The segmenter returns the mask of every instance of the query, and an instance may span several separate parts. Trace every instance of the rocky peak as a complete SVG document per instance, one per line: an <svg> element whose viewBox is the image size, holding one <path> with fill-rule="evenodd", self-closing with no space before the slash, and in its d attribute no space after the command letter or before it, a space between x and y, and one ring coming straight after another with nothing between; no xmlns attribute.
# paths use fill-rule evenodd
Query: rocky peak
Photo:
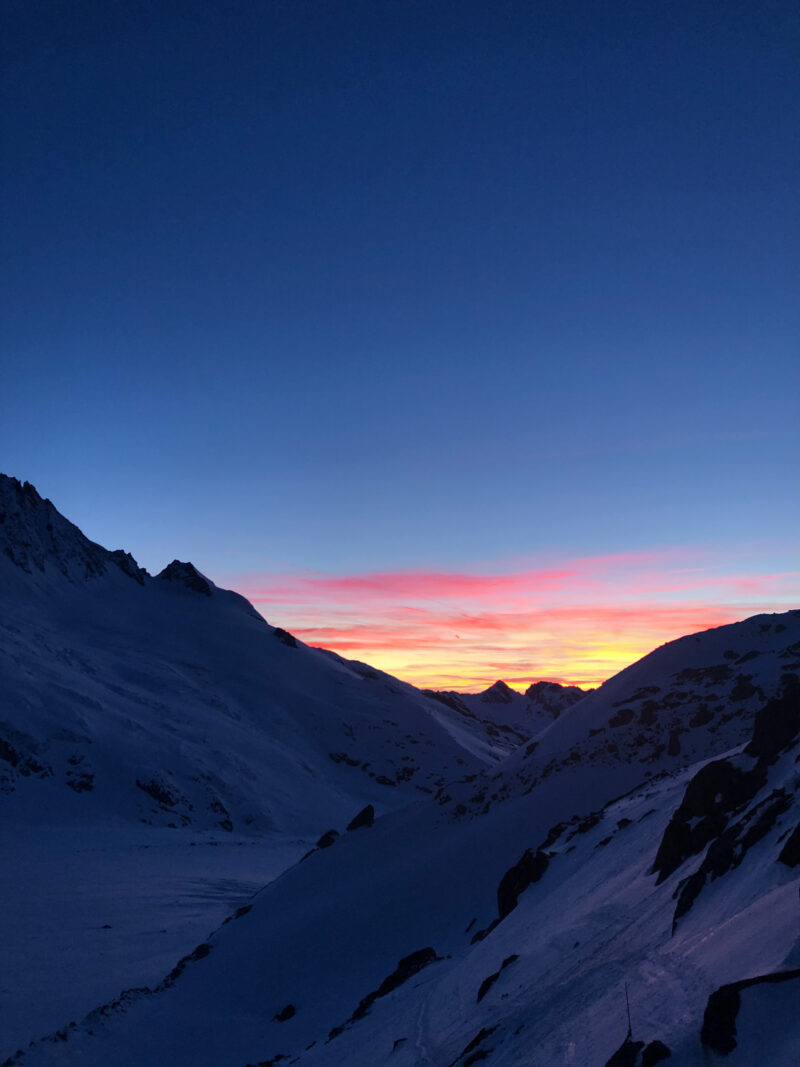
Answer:
<svg viewBox="0 0 800 1067"><path fill-rule="evenodd" d="M0 473L0 551L20 570L30 575L55 570L72 583L99 577L107 573L109 563L113 563L141 585L148 573L139 566L130 554L120 550L112 552L89 540L80 529L64 517L47 498L42 498L33 485Z"/></svg>
<svg viewBox="0 0 800 1067"><path fill-rule="evenodd" d="M157 578L166 581L180 584L191 590L211 597L211 583L196 568L191 562L183 562L175 559L158 574Z"/></svg>
<svg viewBox="0 0 800 1067"><path fill-rule="evenodd" d="M41 497L33 485L5 475L0 475L0 550L18 568L28 574L45 571L47 567L53 567L71 581L96 577L105 574L108 555L107 551L84 536L80 530L61 515L49 500Z"/></svg>
<svg viewBox="0 0 800 1067"><path fill-rule="evenodd" d="M519 695L513 690L502 680L499 680L480 695L481 702L489 704L509 704Z"/></svg>
<svg viewBox="0 0 800 1067"><path fill-rule="evenodd" d="M550 713L554 718L567 708L571 706L586 695L582 689L574 686L564 686L558 683L550 681L539 681L530 685L526 691L525 696L529 704L534 704L538 707Z"/></svg>

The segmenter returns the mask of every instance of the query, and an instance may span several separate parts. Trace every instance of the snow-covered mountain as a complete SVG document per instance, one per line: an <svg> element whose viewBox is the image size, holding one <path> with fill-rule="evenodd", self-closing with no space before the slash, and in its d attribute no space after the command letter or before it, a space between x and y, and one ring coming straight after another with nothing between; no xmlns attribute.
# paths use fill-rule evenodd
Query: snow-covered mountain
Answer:
<svg viewBox="0 0 800 1067"><path fill-rule="evenodd" d="M490 716L469 719L383 672L304 645L283 629L269 626L242 596L219 589L190 563L175 561L153 578L124 551L110 552L88 540L29 484L0 476L0 593L2 636L0 679L4 696L0 720L0 785L5 817L78 823L115 821L244 832L285 831L315 837L331 828L342 829L368 803L381 813L433 792L454 776L494 763L521 739L499 736Z"/></svg>
<svg viewBox="0 0 800 1067"><path fill-rule="evenodd" d="M18 872L39 871L40 915L48 911L82 948L67 953L69 972L45 976L35 990L48 1001L28 1009L11 985L33 990L15 929L0 930L20 981L0 980L0 994L16 1011L0 1017L0 1052L9 1064L104 1067L269 1067L276 1064L465 1067L470 1064L647 1067L656 1063L796 1066L800 1062L798 900L800 873L800 611L755 618L666 644L587 695L541 690L517 695L499 682L484 694L423 694L371 669L304 646L263 622L241 598L218 589L189 564L175 564L153 579L126 557L88 542L31 489L5 480L0 535L13 543L0 563L3 596L4 763L9 767L0 842ZM107 931L100 921L123 898L101 890L90 917L64 898L57 879L93 859L112 836L119 844L102 877L149 863L169 891L117 911ZM131 909L140 917L113 971L131 990L97 976L103 940ZM173 936L174 905L199 888L218 897L216 906ZM362 817L302 855L323 829L342 829L358 810ZM196 876L180 886L163 878L167 866ZM534 720L523 744L507 729ZM38 847L34 857L22 847L28 833ZM71 999L60 991L70 980L79 990ZM94 775L88 788L69 774ZM56 956L34 956L44 970Z"/></svg>
<svg viewBox="0 0 800 1067"><path fill-rule="evenodd" d="M91 541L28 484L0 475L0 849L6 862L0 866L0 937L7 965L0 974L0 1058L33 1034L84 1011L130 982L151 982L233 907L320 842L329 843L358 816L381 815L439 791L450 778L495 764L517 741L493 728L491 717L471 719L376 669L303 645L283 629L268 625L242 596L218 588L190 563L175 561L153 578L127 552L107 550Z"/></svg>
<svg viewBox="0 0 800 1067"><path fill-rule="evenodd" d="M501 679L479 694L427 690L424 692L474 724L479 724L484 733L499 745L505 745L509 751L538 734L549 725L564 711L586 695L586 691L574 686L564 686L554 682L542 681L534 683L522 694L511 688Z"/></svg>
<svg viewBox="0 0 800 1067"><path fill-rule="evenodd" d="M510 791L508 798L451 821L436 802L394 812L307 858L257 895L153 987L130 991L8 1061L27 1064L207 1064L216 1067L281 1064L500 1064L655 1064L669 1052L675 1064L766 1064L790 1067L800 1055L800 1025L795 1008L800 981L798 938L800 695L796 673L785 671L776 697L762 699L752 715L737 701L736 718L749 723L746 742L679 770L639 763L639 782L623 796L610 795L620 786L619 766L587 764L590 798L582 795L580 775L554 772L532 790ZM797 642L800 612L725 628L724 646L738 653L762 625L783 626L788 649ZM633 1035L627 1042L626 983ZM705 638L714 652L719 633Z"/></svg>

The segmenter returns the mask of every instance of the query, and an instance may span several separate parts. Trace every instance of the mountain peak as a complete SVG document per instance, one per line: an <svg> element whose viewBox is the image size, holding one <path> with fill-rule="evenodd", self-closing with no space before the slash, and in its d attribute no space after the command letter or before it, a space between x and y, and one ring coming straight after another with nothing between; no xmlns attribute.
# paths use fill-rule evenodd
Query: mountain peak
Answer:
<svg viewBox="0 0 800 1067"><path fill-rule="evenodd" d="M586 695L585 691L575 686L566 686L550 681L540 680L530 685L524 694L529 704L534 704L548 712L555 718L563 711Z"/></svg>
<svg viewBox="0 0 800 1067"><path fill-rule="evenodd" d="M20 570L29 575L54 569L73 583L106 575L109 562L113 563L141 585L148 573L138 565L132 556L121 549L111 552L87 538L80 529L63 516L48 498L43 498L32 484L0 473L0 551Z"/></svg>
<svg viewBox="0 0 800 1067"><path fill-rule="evenodd" d="M203 576L191 562L185 562L175 559L158 574L157 578L166 581L181 584L191 590L211 597L212 590L210 581Z"/></svg>
<svg viewBox="0 0 800 1067"><path fill-rule="evenodd" d="M498 680L480 695L482 702L492 704L509 704L519 695L502 680Z"/></svg>
<svg viewBox="0 0 800 1067"><path fill-rule="evenodd" d="M48 499L42 498L33 485L10 476L0 474L0 548L16 567L28 574L45 571L48 564L53 566L65 577L72 581L100 576L105 573L108 554L105 549L86 538L79 529L62 516Z"/></svg>

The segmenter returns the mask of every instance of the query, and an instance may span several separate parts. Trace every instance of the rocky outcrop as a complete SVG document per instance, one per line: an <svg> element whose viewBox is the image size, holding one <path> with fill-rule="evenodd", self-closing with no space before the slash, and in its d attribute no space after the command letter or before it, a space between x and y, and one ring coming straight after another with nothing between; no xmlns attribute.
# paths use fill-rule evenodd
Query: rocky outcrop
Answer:
<svg viewBox="0 0 800 1067"><path fill-rule="evenodd" d="M482 703L491 704L511 704L518 695L514 690L512 690L503 680L499 680L481 694L480 699Z"/></svg>
<svg viewBox="0 0 800 1067"><path fill-rule="evenodd" d="M157 575L157 579L182 585L188 589L211 597L211 585L190 562L183 562L175 559Z"/></svg>
<svg viewBox="0 0 800 1067"><path fill-rule="evenodd" d="M346 828L348 832L363 828L368 828L373 825L375 816L374 805L368 804L353 818Z"/></svg>
<svg viewBox="0 0 800 1067"><path fill-rule="evenodd" d="M33 485L5 475L0 475L0 551L20 570L28 574L53 570L72 582L99 577L106 573L110 554L106 549L91 541L75 526L63 517L49 500L41 497Z"/></svg>
<svg viewBox="0 0 800 1067"><path fill-rule="evenodd" d="M800 979L800 969L772 973L738 981L721 986L709 996L705 1011L700 1037L702 1044L721 1054L729 1054L737 1047L736 1034L736 1022L741 1002L741 993L750 987L766 983L771 984Z"/></svg>
<svg viewBox="0 0 800 1067"><path fill-rule="evenodd" d="M330 829L322 835L316 843L316 849L324 849L333 845L339 836L337 829Z"/></svg>
<svg viewBox="0 0 800 1067"><path fill-rule="evenodd" d="M367 1015L374 1002L378 999L386 996L403 984L420 971L432 963L437 962L441 959L430 946L416 951L399 960L396 969L384 979L376 990L366 995L359 1003L348 1023L354 1022Z"/></svg>
<svg viewBox="0 0 800 1067"><path fill-rule="evenodd" d="M541 849L534 852L528 848L514 866L506 872L499 883L497 893L498 910L499 920L504 919L517 905L519 895L531 885L539 881L546 871L549 864L549 856Z"/></svg>
<svg viewBox="0 0 800 1067"><path fill-rule="evenodd" d="M289 632L277 626L273 631L273 636L289 648L296 648L298 647L296 638Z"/></svg>
<svg viewBox="0 0 800 1067"><path fill-rule="evenodd" d="M700 769L687 785L683 800L666 827L651 870L658 875L657 884L661 883L691 856L697 854L726 829L729 813L752 798L765 781L765 775L761 767L745 770L724 759L711 762Z"/></svg>
<svg viewBox="0 0 800 1067"><path fill-rule="evenodd" d="M796 675L784 675L786 681L781 695L768 700L755 716L752 739L745 751L765 763L772 763L777 757L800 733L800 683Z"/></svg>

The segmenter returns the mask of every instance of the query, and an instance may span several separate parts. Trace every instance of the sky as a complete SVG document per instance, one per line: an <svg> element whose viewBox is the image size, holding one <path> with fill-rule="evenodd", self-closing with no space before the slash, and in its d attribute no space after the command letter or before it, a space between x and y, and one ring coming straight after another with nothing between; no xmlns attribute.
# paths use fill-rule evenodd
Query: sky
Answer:
<svg viewBox="0 0 800 1067"><path fill-rule="evenodd" d="M269 621L421 684L473 689L500 676L518 686L542 676L594 684L661 642L691 630L798 604L800 321L797 175L800 171L800 11L794 3L631 3L375 0L8 2L0 15L2 276L0 280L0 470L31 481L94 540L128 550L153 572L176 556L253 597Z"/></svg>

